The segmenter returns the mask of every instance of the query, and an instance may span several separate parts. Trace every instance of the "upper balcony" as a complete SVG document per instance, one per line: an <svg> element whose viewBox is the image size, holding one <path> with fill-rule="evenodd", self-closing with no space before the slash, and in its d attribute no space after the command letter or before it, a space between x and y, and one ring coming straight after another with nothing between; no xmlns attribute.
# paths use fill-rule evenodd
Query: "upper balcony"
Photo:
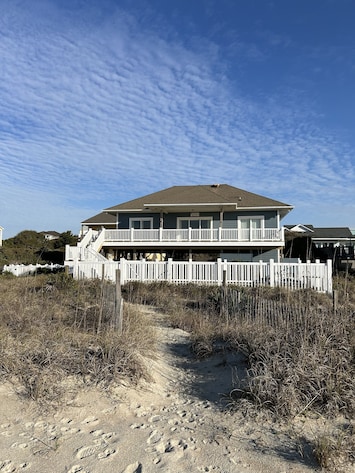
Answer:
<svg viewBox="0 0 355 473"><path fill-rule="evenodd" d="M278 243L282 244L284 241L284 233L283 229L273 228L251 229L239 229L235 228L231 229L220 228L216 229L195 229L191 228L185 229L137 229L131 228L129 229L105 229L100 237L105 246L112 246L116 245L121 246L128 243L165 244L178 244L184 246L184 244L213 244L213 246L223 244L240 244L261 243Z"/></svg>
<svg viewBox="0 0 355 473"><path fill-rule="evenodd" d="M99 253L103 247L119 248L124 249L140 248L160 250L170 248L210 248L223 249L260 247L271 248L284 246L284 229L272 228L250 229L226 229L222 228L214 229L195 229L191 228L185 229L137 229L132 228L128 229L104 229L100 231L88 230L75 247L66 246L66 260L87 259L100 261L102 257Z"/></svg>

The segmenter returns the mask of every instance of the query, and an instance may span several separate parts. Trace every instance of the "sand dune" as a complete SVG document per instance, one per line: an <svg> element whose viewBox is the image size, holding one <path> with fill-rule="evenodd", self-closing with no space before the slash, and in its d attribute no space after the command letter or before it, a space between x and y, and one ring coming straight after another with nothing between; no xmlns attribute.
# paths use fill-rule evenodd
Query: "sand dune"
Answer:
<svg viewBox="0 0 355 473"><path fill-rule="evenodd" d="M14 386L8 383L0 386L0 473L20 472L91 473L151 473L158 472L279 473L287 472L300 473L316 471L299 453L296 445L288 434L271 424L256 422L246 418L240 413L232 414L222 408L224 402L220 395L231 388L233 367L239 367L239 376L243 376L243 359L222 352L211 359L200 362L193 360L189 351L188 334L182 330L169 328L166 324L164 317L151 311L151 316L155 318L159 335L159 347L157 359L147 361L153 381L143 383L138 387L118 386L108 392L91 388L82 388L74 400L51 414L41 414L31 402L19 399Z"/></svg>

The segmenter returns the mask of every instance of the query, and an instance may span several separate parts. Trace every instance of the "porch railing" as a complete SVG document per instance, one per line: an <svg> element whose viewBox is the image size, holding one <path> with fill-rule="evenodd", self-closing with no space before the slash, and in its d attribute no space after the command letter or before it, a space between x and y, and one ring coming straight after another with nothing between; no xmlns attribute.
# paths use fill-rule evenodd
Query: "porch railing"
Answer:
<svg viewBox="0 0 355 473"><path fill-rule="evenodd" d="M279 242L284 240L283 230L275 228L253 229L227 229L223 228L215 229L195 229L191 228L185 229L145 229L145 230L131 228L131 229L104 229L104 241L131 242L222 242L245 241L275 241Z"/></svg>

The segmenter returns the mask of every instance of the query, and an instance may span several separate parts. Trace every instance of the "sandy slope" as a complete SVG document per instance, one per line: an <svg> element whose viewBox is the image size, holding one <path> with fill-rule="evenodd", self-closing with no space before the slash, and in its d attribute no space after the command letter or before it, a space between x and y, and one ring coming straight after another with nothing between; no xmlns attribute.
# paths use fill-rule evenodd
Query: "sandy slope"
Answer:
<svg viewBox="0 0 355 473"><path fill-rule="evenodd" d="M243 361L223 353L207 361L197 362L192 359L188 347L188 334L181 330L169 328L165 322L164 316L150 312L156 320L160 343L157 360L147 360L155 382L142 384L138 389L124 387L116 388L112 393L103 393L96 389L82 390L74 402L52 415L39 415L31 404L20 400L9 383L0 386L0 473L18 472L99 473L203 472L236 473L279 473L286 472L301 473L317 471L305 462L297 451L297 447L290 437L273 426L245 420L241 413L231 414L221 409L220 394L230 390L232 375L232 366L238 365L243 371Z"/></svg>

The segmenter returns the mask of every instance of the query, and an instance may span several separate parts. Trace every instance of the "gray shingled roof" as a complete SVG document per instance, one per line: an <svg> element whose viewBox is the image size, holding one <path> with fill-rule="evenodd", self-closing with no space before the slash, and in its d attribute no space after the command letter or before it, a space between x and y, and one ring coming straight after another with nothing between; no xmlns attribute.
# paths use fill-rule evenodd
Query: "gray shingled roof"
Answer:
<svg viewBox="0 0 355 473"><path fill-rule="evenodd" d="M111 224L115 224L116 222L116 217L113 215L106 212L102 212L80 223L85 224L94 224L98 225Z"/></svg>
<svg viewBox="0 0 355 473"><path fill-rule="evenodd" d="M108 208L104 211L118 211L141 210L148 205L163 206L163 205L216 204L237 204L238 208L282 208L290 210L293 208L290 205L225 184L218 185L175 186Z"/></svg>
<svg viewBox="0 0 355 473"><path fill-rule="evenodd" d="M312 235L312 239L348 239L353 237L352 233L348 227L331 227L327 228L323 227L325 228L314 228L314 232Z"/></svg>
<svg viewBox="0 0 355 473"><path fill-rule="evenodd" d="M353 237L351 230L347 227L314 227L308 224L307 225L301 224L304 227L310 228L311 232L305 234L304 236L309 236L313 239L328 240L335 239L333 240L342 239L348 239ZM290 230L298 225L296 224L294 225L285 225L285 228Z"/></svg>

